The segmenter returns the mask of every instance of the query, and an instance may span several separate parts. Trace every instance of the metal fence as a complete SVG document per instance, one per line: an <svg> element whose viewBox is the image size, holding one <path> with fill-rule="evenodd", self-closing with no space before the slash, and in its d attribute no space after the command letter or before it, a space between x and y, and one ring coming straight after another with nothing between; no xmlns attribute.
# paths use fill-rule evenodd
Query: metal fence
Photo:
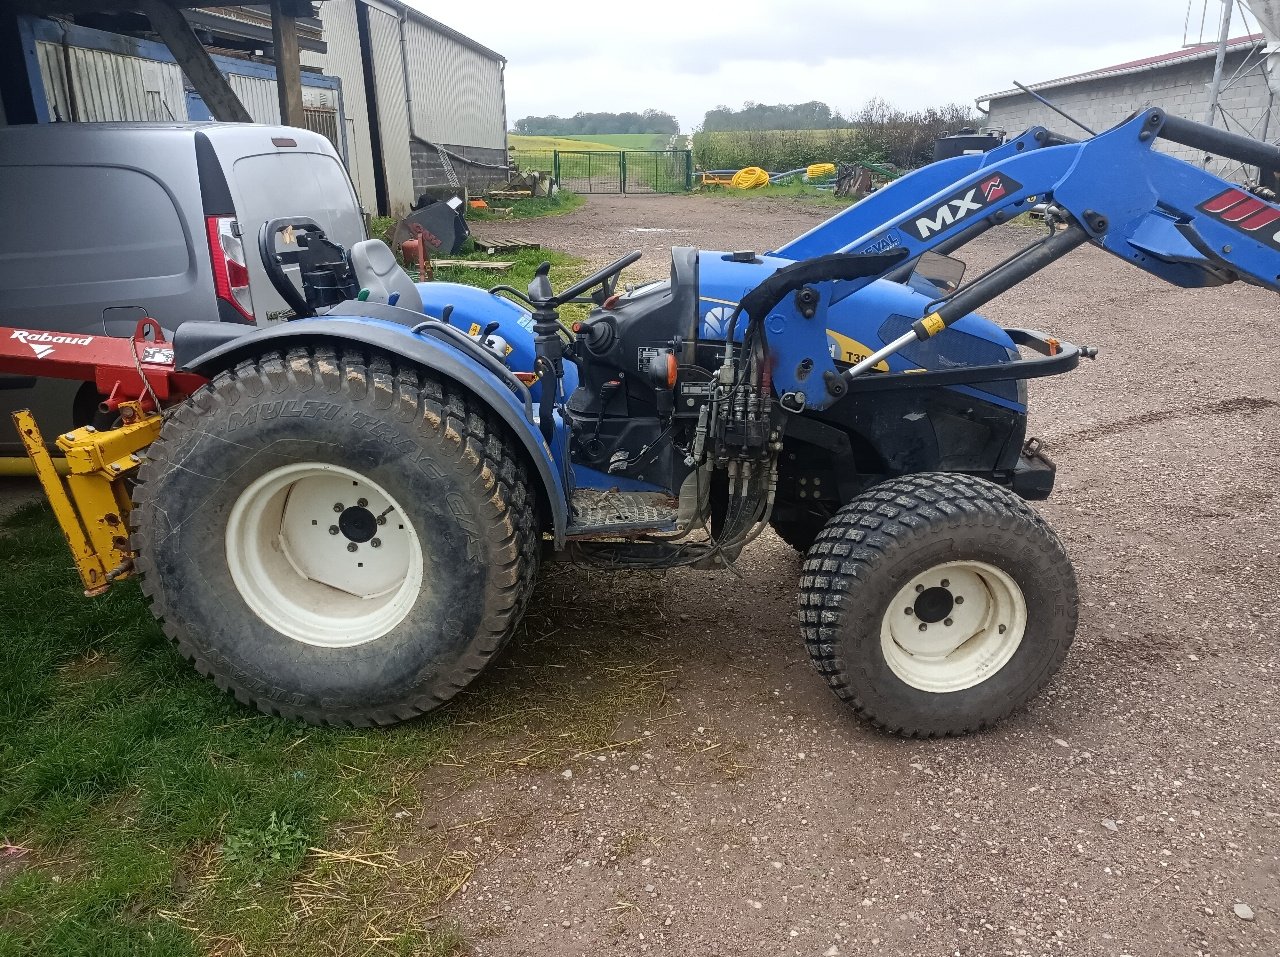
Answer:
<svg viewBox="0 0 1280 957"><path fill-rule="evenodd" d="M692 152L687 150L650 151L515 151L512 156L520 170L536 170L548 173L564 189L579 193L673 193L691 190L693 186Z"/></svg>

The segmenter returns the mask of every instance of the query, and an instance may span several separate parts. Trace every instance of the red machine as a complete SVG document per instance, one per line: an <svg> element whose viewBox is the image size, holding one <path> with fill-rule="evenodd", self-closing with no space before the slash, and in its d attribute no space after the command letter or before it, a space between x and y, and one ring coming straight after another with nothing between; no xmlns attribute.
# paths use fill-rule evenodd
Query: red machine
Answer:
<svg viewBox="0 0 1280 957"><path fill-rule="evenodd" d="M24 410L12 416L71 550L87 595L103 594L112 581L129 576L133 570L126 520L131 504L125 481L143 461L142 451L159 435L163 409L191 394L207 381L201 376L174 370L174 353L155 319L141 318L131 339L0 327L0 374L45 377L93 382L101 395L107 396L101 410L118 415L119 426L103 431L89 425L59 436L55 443L66 456L67 478L61 478L32 415Z"/></svg>

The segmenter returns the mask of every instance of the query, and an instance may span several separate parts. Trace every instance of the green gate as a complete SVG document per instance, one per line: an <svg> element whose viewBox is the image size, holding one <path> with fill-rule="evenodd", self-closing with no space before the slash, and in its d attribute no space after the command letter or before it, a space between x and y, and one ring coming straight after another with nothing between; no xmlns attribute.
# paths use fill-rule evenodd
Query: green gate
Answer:
<svg viewBox="0 0 1280 957"><path fill-rule="evenodd" d="M552 153L552 176L562 188L578 193L673 193L691 190L693 183L693 167L691 150L650 151L571 151L559 150Z"/></svg>

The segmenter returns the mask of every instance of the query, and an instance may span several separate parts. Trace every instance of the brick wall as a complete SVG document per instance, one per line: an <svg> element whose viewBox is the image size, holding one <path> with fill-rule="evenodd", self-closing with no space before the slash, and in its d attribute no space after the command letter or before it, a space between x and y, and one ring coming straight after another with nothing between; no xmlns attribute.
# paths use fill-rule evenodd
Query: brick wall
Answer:
<svg viewBox="0 0 1280 957"><path fill-rule="evenodd" d="M1093 79L1040 91L1046 98L1099 133L1126 119L1132 112L1158 106L1169 113L1203 123L1209 106L1209 90L1215 61L1210 57L1186 63L1171 65L1133 74ZM1256 68L1220 92L1219 101L1233 121L1227 127L1233 132L1260 138L1266 123L1267 139L1273 142L1280 136L1280 114L1267 121L1270 98L1264 77ZM1004 129L1013 136L1036 124L1070 136L1084 136L1081 130L1024 93L990 100L990 118L983 124ZM1230 179L1241 179L1240 164L1217 160L1209 165L1210 171ZM1202 157L1197 151L1159 140L1158 147L1180 157L1198 163ZM1244 52L1227 55L1223 75L1224 86L1246 59ZM1223 129L1221 114L1214 125Z"/></svg>
<svg viewBox="0 0 1280 957"><path fill-rule="evenodd" d="M449 180L437 151L418 142L410 142L414 200L430 188L450 186ZM490 189L505 185L510 177L505 170L473 166L451 158L450 162L459 181L471 195L478 195ZM475 147L446 145L446 149L455 154L489 164L505 164L507 160L506 150Z"/></svg>

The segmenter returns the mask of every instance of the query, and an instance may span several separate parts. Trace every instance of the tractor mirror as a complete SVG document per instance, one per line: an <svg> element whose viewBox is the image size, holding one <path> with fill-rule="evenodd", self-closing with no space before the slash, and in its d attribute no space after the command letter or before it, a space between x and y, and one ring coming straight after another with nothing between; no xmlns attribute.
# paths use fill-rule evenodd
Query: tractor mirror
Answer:
<svg viewBox="0 0 1280 957"><path fill-rule="evenodd" d="M916 263L913 273L913 278L918 277L930 283L946 294L954 292L959 286L967 268L964 262L932 251L921 254Z"/></svg>

